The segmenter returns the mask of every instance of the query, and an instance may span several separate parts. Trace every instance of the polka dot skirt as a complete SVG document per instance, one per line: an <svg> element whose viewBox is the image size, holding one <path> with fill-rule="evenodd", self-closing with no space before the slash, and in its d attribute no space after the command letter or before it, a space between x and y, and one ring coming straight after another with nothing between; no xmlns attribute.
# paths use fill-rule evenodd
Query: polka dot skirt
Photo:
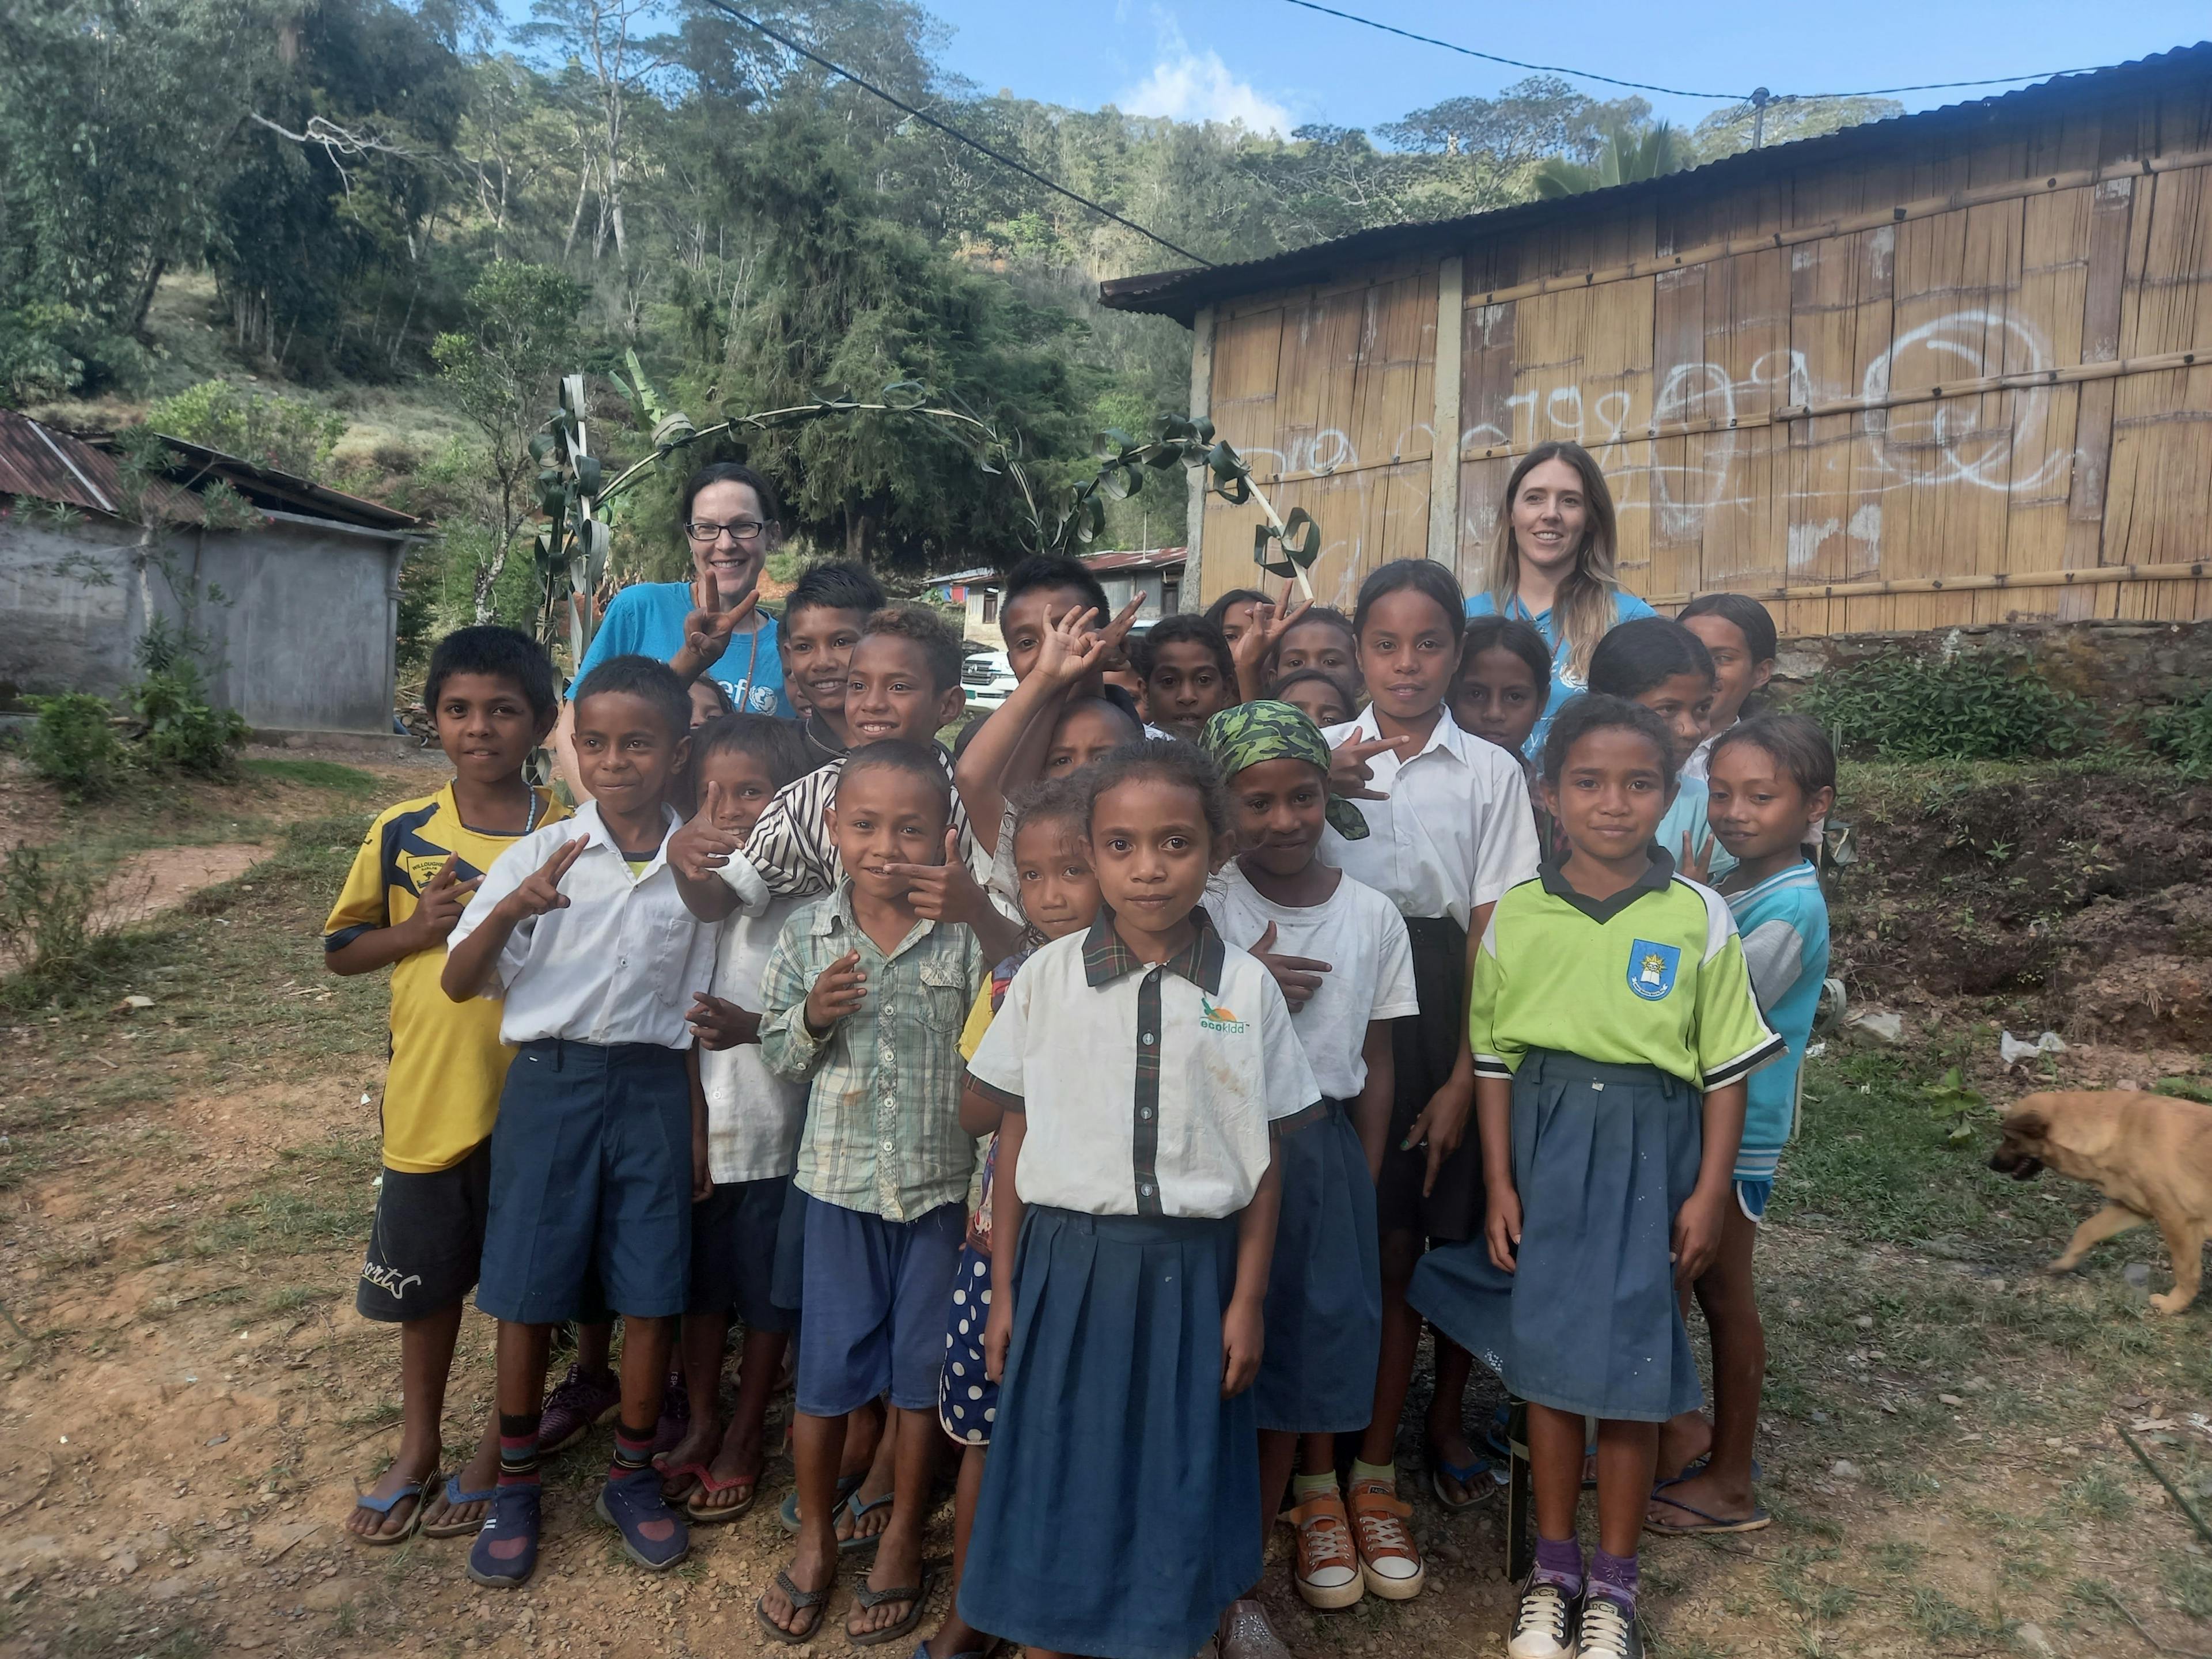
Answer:
<svg viewBox="0 0 2212 1659"><path fill-rule="evenodd" d="M946 1337L946 1358L940 1384L939 1418L945 1432L962 1444L988 1444L997 1413L999 1387L987 1379L983 1341L991 1297L990 1261L970 1247L963 1246L957 1267L949 1310Z"/></svg>

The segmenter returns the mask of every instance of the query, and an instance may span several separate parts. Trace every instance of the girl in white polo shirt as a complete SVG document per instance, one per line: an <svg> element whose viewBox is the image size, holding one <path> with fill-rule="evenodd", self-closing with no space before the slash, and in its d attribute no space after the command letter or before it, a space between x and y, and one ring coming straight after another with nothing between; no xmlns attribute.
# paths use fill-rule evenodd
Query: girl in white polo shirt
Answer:
<svg viewBox="0 0 2212 1659"><path fill-rule="evenodd" d="M1043 946L1020 968L969 1066L970 1087L1002 1108L994 1194L993 1287L985 1353L1000 1401L958 1606L966 1623L1036 1651L1116 1659L1185 1659L1218 1632L1225 1611L1261 1574L1256 1425L1249 1389L1260 1367L1265 1298L1278 1212L1273 1128L1318 1106L1320 1092L1275 981L1261 962L1224 943L1200 904L1228 832L1218 775L1201 750L1177 742L1130 744L1097 763L1090 788L1089 840L1103 905L1092 927Z"/></svg>

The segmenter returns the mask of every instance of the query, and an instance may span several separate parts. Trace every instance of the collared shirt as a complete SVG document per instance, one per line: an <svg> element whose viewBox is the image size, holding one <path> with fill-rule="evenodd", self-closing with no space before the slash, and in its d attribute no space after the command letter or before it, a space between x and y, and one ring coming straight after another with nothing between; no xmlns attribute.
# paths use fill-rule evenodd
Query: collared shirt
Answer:
<svg viewBox="0 0 2212 1659"><path fill-rule="evenodd" d="M830 893L845 876L827 821L826 811L833 803L846 758L839 756L780 790L757 822L740 854L733 854L721 868L723 878L743 894L744 883L756 875L770 895L790 897L810 897ZM978 863L977 848L957 788L952 792L951 826L959 832L961 848L973 871ZM931 745L951 785L954 763L940 744ZM988 859L982 861L983 873L988 876Z"/></svg>
<svg viewBox="0 0 2212 1659"><path fill-rule="evenodd" d="M811 1196L848 1209L904 1222L966 1197L975 1162L975 1144L957 1121L963 1071L957 1038L987 968L975 933L964 926L920 921L890 954L884 953L853 917L850 881L842 880L836 891L793 914L768 959L762 987L761 1048L768 1065L784 1077L810 1079L809 1109L796 1160L795 1183ZM805 1027L805 1000L823 970L848 952L858 952L866 992L862 1004L818 1039Z"/></svg>
<svg viewBox="0 0 2212 1659"><path fill-rule="evenodd" d="M1325 827L1318 856L1388 897L1406 917L1449 917L1465 929L1472 927L1474 912L1536 872L1539 853L1525 775L1516 757L1458 727L1445 708L1420 751L1401 761L1392 750L1370 758L1372 787L1389 798L1353 801L1368 822L1370 836L1355 842ZM1357 720L1329 728L1324 734L1332 748L1381 735L1372 705Z"/></svg>
<svg viewBox="0 0 2212 1659"><path fill-rule="evenodd" d="M442 941L395 962L391 979L391 1055L381 1107L383 1164L404 1173L429 1173L454 1166L490 1133L512 1051L500 1041L500 1008L480 1000L456 1006L439 984L447 957ZM368 932L396 926L413 916L422 890L452 855L459 880L477 879L521 836L474 829L462 822L450 781L433 796L400 802L381 813L370 827L325 926L325 951L338 951ZM565 807L539 791L530 812L532 820L550 824L569 816Z"/></svg>
<svg viewBox="0 0 2212 1659"><path fill-rule="evenodd" d="M1636 884L1608 898L1596 901L1577 892L1553 865L1499 899L1476 956L1470 999L1470 1039L1477 1075L1510 1076L1531 1048L1559 1050L1601 1063L1650 1066L1707 1091L1742 1079L1784 1053L1785 1044L1761 1015L1729 904L1710 888L1674 875L1672 860L1659 850Z"/></svg>
<svg viewBox="0 0 2212 1659"><path fill-rule="evenodd" d="M1208 883L1207 906L1227 941L1248 950L1274 926L1277 952L1331 963L1313 995L1291 1014L1323 1097L1346 1102L1358 1097L1368 1079L1364 1045L1371 1022L1416 1016L1419 1011L1409 937L1403 920L1384 896L1345 874L1339 878L1334 892L1318 904L1300 907L1280 904L1261 894L1233 859Z"/></svg>
<svg viewBox="0 0 2212 1659"><path fill-rule="evenodd" d="M665 807L661 844L636 875L606 830L596 802L588 802L571 819L543 828L517 842L495 861L448 940L449 952L559 848L574 839L590 843L561 879L568 905L520 922L500 952L485 996L503 998L501 1036L510 1044L556 1037L600 1046L636 1042L682 1050L693 1042L685 1018L695 996L713 986L716 927L696 921L685 907L666 862L666 843L680 820Z"/></svg>
<svg viewBox="0 0 2212 1659"><path fill-rule="evenodd" d="M1740 932L1749 978L1765 1018L1788 1044L1786 1058L1754 1073L1750 1079L1745 1125L1735 1172L1739 1180L1771 1179L1781 1148L1794 1134L1802 1093L1802 1066L1830 956L1829 917L1817 874L1811 864L1802 861L1753 886L1724 896Z"/></svg>
<svg viewBox="0 0 2212 1659"><path fill-rule="evenodd" d="M726 1184L789 1176L793 1171L809 1091L804 1081L782 1077L769 1069L758 1041L719 1050L702 1049L699 1059L702 1089L707 1101L708 1169L713 1182ZM765 966L785 925L803 901L776 900L758 916L735 915L722 924L715 967L715 994L757 1014L761 1012Z"/></svg>
<svg viewBox="0 0 2212 1659"><path fill-rule="evenodd" d="M1524 753L1532 757L1540 757L1552 720L1570 696L1587 689L1586 677L1574 671L1571 649L1563 647L1558 636L1554 607L1533 615L1516 594L1509 599L1504 615L1532 623L1553 653L1552 680L1545 708L1524 746ZM1650 605L1626 589L1616 586L1613 595L1613 626L1632 619L1658 615ZM1486 591L1468 597L1465 610L1469 617L1498 614L1494 597Z"/></svg>
<svg viewBox="0 0 2212 1659"><path fill-rule="evenodd" d="M1024 1201L1097 1214L1226 1218L1248 1206L1271 1163L1270 1127L1317 1106L1321 1094L1279 990L1266 969L1246 951L1226 945L1202 908L1192 913L1199 932L1185 949L1163 965L1146 965L1121 939L1106 909L1090 930L1044 945L1018 972L969 1066L970 1082L1004 1107L1026 1115L1016 1188Z"/></svg>

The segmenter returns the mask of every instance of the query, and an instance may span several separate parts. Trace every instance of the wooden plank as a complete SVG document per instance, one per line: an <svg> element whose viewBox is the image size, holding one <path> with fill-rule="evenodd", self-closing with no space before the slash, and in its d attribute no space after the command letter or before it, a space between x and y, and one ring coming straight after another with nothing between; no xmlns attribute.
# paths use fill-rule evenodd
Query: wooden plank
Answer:
<svg viewBox="0 0 2212 1659"><path fill-rule="evenodd" d="M1463 263L1456 257L1445 258L1439 270L1435 308L1431 416L1432 441L1429 491L1430 519L1424 545L1426 556L1456 568L1459 540L1459 437L1464 385L1466 311L1462 295Z"/></svg>

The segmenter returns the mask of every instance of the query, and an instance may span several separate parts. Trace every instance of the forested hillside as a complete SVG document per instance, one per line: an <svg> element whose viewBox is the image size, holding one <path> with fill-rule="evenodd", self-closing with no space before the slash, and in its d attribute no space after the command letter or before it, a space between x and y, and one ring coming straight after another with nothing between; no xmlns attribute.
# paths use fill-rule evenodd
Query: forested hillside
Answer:
<svg viewBox="0 0 2212 1659"><path fill-rule="evenodd" d="M1098 426L1136 426L1185 400L1187 337L1173 325L1100 311L1097 280L1182 262L1173 253L962 146L697 0L537 0L526 26L456 0L20 0L0 9L0 402L98 424L152 411L170 430L261 453L435 515L447 533L416 609L459 606L532 511L527 436L551 407L558 374L586 369L608 416L624 415L631 356L664 402L701 420L912 380L957 398L1014 438L1048 483L1075 477ZM1540 173L1596 177L1630 148L1692 163L1747 144L1746 111L1727 111L1656 146L1644 102L1601 103L1550 77L1414 112L1375 132L1315 125L1283 136L1047 106L962 83L938 65L944 29L907 0L793 0L761 15L793 39L1207 260L1243 259L1380 223L1464 213L1534 194ZM788 518L803 541L905 570L1006 557L1019 550L1004 487L911 423L866 416L798 426L755 446L790 489ZM1103 544L1171 543L1182 534L1182 492L1156 490L1114 508ZM647 569L672 553L655 520L665 489L630 497L617 524L617 566ZM1860 100L1770 116L1769 141L1894 112ZM498 585L502 611L528 611L526 559ZM645 453L643 434L610 432L616 453Z"/></svg>

